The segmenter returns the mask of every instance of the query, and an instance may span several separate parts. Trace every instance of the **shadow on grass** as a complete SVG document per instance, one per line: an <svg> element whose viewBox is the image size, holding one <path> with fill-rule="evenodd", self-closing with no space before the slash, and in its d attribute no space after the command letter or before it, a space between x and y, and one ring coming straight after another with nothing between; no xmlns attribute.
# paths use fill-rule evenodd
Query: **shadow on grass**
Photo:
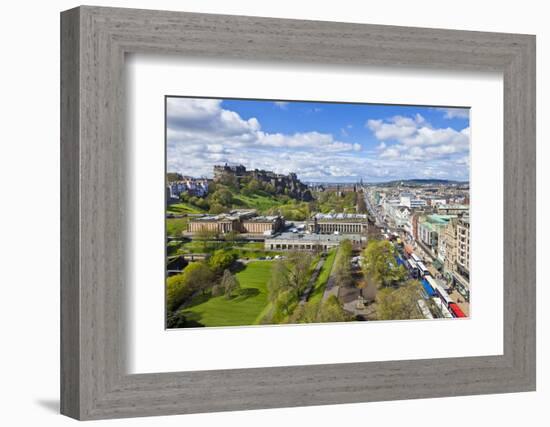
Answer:
<svg viewBox="0 0 550 427"><path fill-rule="evenodd" d="M259 289L255 288L244 288L239 291L238 295L232 297L231 299L234 300L239 301L243 301L249 298L257 296L260 292Z"/></svg>
<svg viewBox="0 0 550 427"><path fill-rule="evenodd" d="M193 297L191 301L187 304L185 305L184 310L201 304L209 300L212 296L211 297L211 292L206 292L208 293L201 293Z"/></svg>
<svg viewBox="0 0 550 427"><path fill-rule="evenodd" d="M205 325L199 322L202 318L202 316L200 313L185 311L181 312L185 317L186 322L184 327L205 327Z"/></svg>

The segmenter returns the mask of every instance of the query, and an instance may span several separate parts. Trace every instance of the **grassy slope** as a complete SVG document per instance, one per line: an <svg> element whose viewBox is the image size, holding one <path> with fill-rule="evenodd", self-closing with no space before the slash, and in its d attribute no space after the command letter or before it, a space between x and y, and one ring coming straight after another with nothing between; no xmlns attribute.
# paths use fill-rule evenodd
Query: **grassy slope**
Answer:
<svg viewBox="0 0 550 427"><path fill-rule="evenodd" d="M329 252L326 260L316 281L313 291L310 296L309 301L314 303L319 302L322 298L325 288L327 282L330 275L335 258L336 254L336 249Z"/></svg>
<svg viewBox="0 0 550 427"><path fill-rule="evenodd" d="M167 213L171 213L176 215L187 214L191 213L192 214L200 213L204 212L203 210L196 206L195 206L188 203L179 202L181 203L176 203L168 206L166 210Z"/></svg>
<svg viewBox="0 0 550 427"><path fill-rule="evenodd" d="M188 218L166 218L166 232L168 236L175 237L181 237L182 231L186 231L188 223Z"/></svg>
<svg viewBox="0 0 550 427"><path fill-rule="evenodd" d="M272 196L266 195L254 194L249 196L242 194L234 194L233 197L238 203L235 203L236 207L244 207L254 209L256 209L261 212L266 211L274 207L280 206L283 203Z"/></svg>
<svg viewBox="0 0 550 427"><path fill-rule="evenodd" d="M238 326L254 324L261 313L267 305L267 283L271 274L272 263L268 261L256 261L248 264L246 268L236 275L241 285L241 295L228 299L223 296L210 298L205 301L191 307L184 311L189 317L207 326Z"/></svg>

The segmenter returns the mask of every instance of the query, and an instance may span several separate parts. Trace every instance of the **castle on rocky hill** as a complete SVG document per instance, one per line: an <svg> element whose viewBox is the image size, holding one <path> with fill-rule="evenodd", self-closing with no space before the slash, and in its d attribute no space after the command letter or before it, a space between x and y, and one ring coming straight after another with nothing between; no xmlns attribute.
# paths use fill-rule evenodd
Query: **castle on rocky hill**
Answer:
<svg viewBox="0 0 550 427"><path fill-rule="evenodd" d="M300 181L295 173L291 173L287 175L277 174L271 171L260 170L256 169L252 170L248 170L242 165L230 166L226 164L224 165L214 165L214 181L220 181L224 176L233 175L239 181L244 178L248 178L255 179L262 183L271 184L275 189L276 194L285 194L295 199L305 201L309 201L313 200L311 192L307 185Z"/></svg>

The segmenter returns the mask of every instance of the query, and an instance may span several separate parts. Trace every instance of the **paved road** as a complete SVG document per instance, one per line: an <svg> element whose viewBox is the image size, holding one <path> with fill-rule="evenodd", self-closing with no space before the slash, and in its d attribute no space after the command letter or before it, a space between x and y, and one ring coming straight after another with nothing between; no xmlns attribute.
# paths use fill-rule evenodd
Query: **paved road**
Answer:
<svg viewBox="0 0 550 427"><path fill-rule="evenodd" d="M333 268L327 281L327 282L323 296L322 300L323 302L327 300L331 295L336 295L334 296L338 297L339 291L339 286L336 285L336 283L334 275L335 269Z"/></svg>

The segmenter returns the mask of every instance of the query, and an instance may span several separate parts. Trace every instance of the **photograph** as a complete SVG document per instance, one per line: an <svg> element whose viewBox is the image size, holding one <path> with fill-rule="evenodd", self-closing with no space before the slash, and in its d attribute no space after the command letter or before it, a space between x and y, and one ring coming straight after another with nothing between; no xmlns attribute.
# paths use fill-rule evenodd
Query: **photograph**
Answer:
<svg viewBox="0 0 550 427"><path fill-rule="evenodd" d="M166 329L183 328L394 320L469 318L470 176L470 108L356 103L165 96L166 189Z"/></svg>

